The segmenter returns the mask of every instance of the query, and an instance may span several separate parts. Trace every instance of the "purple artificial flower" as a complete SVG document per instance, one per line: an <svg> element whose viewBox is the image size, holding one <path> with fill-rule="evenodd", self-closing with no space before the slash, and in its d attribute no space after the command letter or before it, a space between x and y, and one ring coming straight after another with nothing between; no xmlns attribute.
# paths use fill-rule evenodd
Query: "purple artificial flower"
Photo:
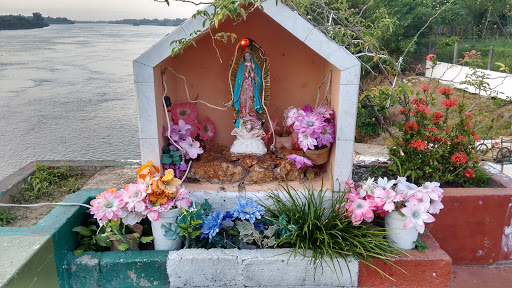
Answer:
<svg viewBox="0 0 512 288"><path fill-rule="evenodd" d="M174 141L179 141L178 126L176 126L171 123L170 122L171 127L170 131L167 127L164 127L164 131L163 136L168 137L169 137Z"/></svg>
<svg viewBox="0 0 512 288"><path fill-rule="evenodd" d="M197 159L198 155L203 153L204 152L202 148L200 147L200 143L194 140L190 137L187 137L184 141L180 141L179 144L186 152L186 158Z"/></svg>
<svg viewBox="0 0 512 288"><path fill-rule="evenodd" d="M306 158L295 154L290 154L292 155L287 155L287 159L290 161L294 162L297 169L299 169L305 166L313 166L313 165L312 161Z"/></svg>
<svg viewBox="0 0 512 288"><path fill-rule="evenodd" d="M317 141L319 146L328 146L332 143L334 142L334 123L331 123L330 125L324 126L322 132L316 134L315 137Z"/></svg>
<svg viewBox="0 0 512 288"><path fill-rule="evenodd" d="M178 121L178 125L175 126L176 128L179 139L180 140L185 140L186 138L190 136L191 127L192 126L187 124L181 119Z"/></svg>
<svg viewBox="0 0 512 288"><path fill-rule="evenodd" d="M302 107L302 111L304 111L306 113L312 113L313 111L312 107L308 104Z"/></svg>
<svg viewBox="0 0 512 288"><path fill-rule="evenodd" d="M322 105L318 107L313 111L313 113L321 116L325 119L330 119L334 111L330 108L328 106Z"/></svg>
<svg viewBox="0 0 512 288"><path fill-rule="evenodd" d="M293 125L296 121L296 120L299 115L298 110L294 107L288 111L288 113L286 119L286 125L289 126Z"/></svg>

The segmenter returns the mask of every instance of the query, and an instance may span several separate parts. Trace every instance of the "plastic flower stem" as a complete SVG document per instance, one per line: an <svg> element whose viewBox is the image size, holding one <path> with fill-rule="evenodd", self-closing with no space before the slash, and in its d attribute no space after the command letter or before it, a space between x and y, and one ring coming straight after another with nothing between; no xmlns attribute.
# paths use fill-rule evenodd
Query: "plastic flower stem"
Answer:
<svg viewBox="0 0 512 288"><path fill-rule="evenodd" d="M132 242L125 238L124 235L122 235L118 229L112 228L114 229L112 229L117 236L119 236L121 241L126 244L131 248L134 250L138 251L139 249L135 246L134 246Z"/></svg>

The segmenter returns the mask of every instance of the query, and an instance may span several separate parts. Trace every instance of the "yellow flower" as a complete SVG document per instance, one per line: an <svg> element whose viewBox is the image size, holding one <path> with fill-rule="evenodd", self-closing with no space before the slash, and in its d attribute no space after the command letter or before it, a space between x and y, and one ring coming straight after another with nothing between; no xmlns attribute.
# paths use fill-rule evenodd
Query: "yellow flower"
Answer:
<svg viewBox="0 0 512 288"><path fill-rule="evenodd" d="M141 182L149 183L149 182L160 170L157 166L153 165L152 161L148 161L145 165L143 165L137 169L138 177L137 181L139 182L143 181Z"/></svg>

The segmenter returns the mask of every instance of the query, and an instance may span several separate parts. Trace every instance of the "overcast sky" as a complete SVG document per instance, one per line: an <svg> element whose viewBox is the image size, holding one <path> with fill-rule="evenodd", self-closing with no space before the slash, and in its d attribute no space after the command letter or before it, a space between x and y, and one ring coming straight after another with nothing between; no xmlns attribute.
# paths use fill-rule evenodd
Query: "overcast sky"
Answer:
<svg viewBox="0 0 512 288"><path fill-rule="evenodd" d="M30 15L34 12L40 12L43 16L62 17L66 17L73 20L113 20L134 18L138 19L147 18L151 19L156 18L188 18L199 8L195 5L170 1L170 6L164 3L159 3L152 0L0 0L0 15L15 14Z"/></svg>

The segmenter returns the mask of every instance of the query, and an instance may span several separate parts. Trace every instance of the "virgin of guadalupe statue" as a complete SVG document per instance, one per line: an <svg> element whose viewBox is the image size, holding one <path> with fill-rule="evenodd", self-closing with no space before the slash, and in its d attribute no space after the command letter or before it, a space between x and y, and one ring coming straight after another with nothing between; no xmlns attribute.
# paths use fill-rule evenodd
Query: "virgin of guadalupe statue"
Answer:
<svg viewBox="0 0 512 288"><path fill-rule="evenodd" d="M239 65L236 77L233 99L234 106L238 112L238 118L235 123L235 128L240 128L241 121L251 125L252 129L261 129L261 123L258 118L258 114L262 112L261 101L260 99L262 82L261 75L261 71L259 65L254 60L253 52L250 49L246 48L243 53L243 62Z"/></svg>
<svg viewBox="0 0 512 288"><path fill-rule="evenodd" d="M233 105L235 128L231 134L237 136L237 138L231 147L231 152L235 154L249 154L262 155L266 153L267 149L261 138L265 133L262 127L262 123L266 116L266 109L269 99L269 64L264 52L258 45L251 40L250 45L243 45L242 49L237 49L235 56L231 65L230 78L230 84L232 88Z"/></svg>

